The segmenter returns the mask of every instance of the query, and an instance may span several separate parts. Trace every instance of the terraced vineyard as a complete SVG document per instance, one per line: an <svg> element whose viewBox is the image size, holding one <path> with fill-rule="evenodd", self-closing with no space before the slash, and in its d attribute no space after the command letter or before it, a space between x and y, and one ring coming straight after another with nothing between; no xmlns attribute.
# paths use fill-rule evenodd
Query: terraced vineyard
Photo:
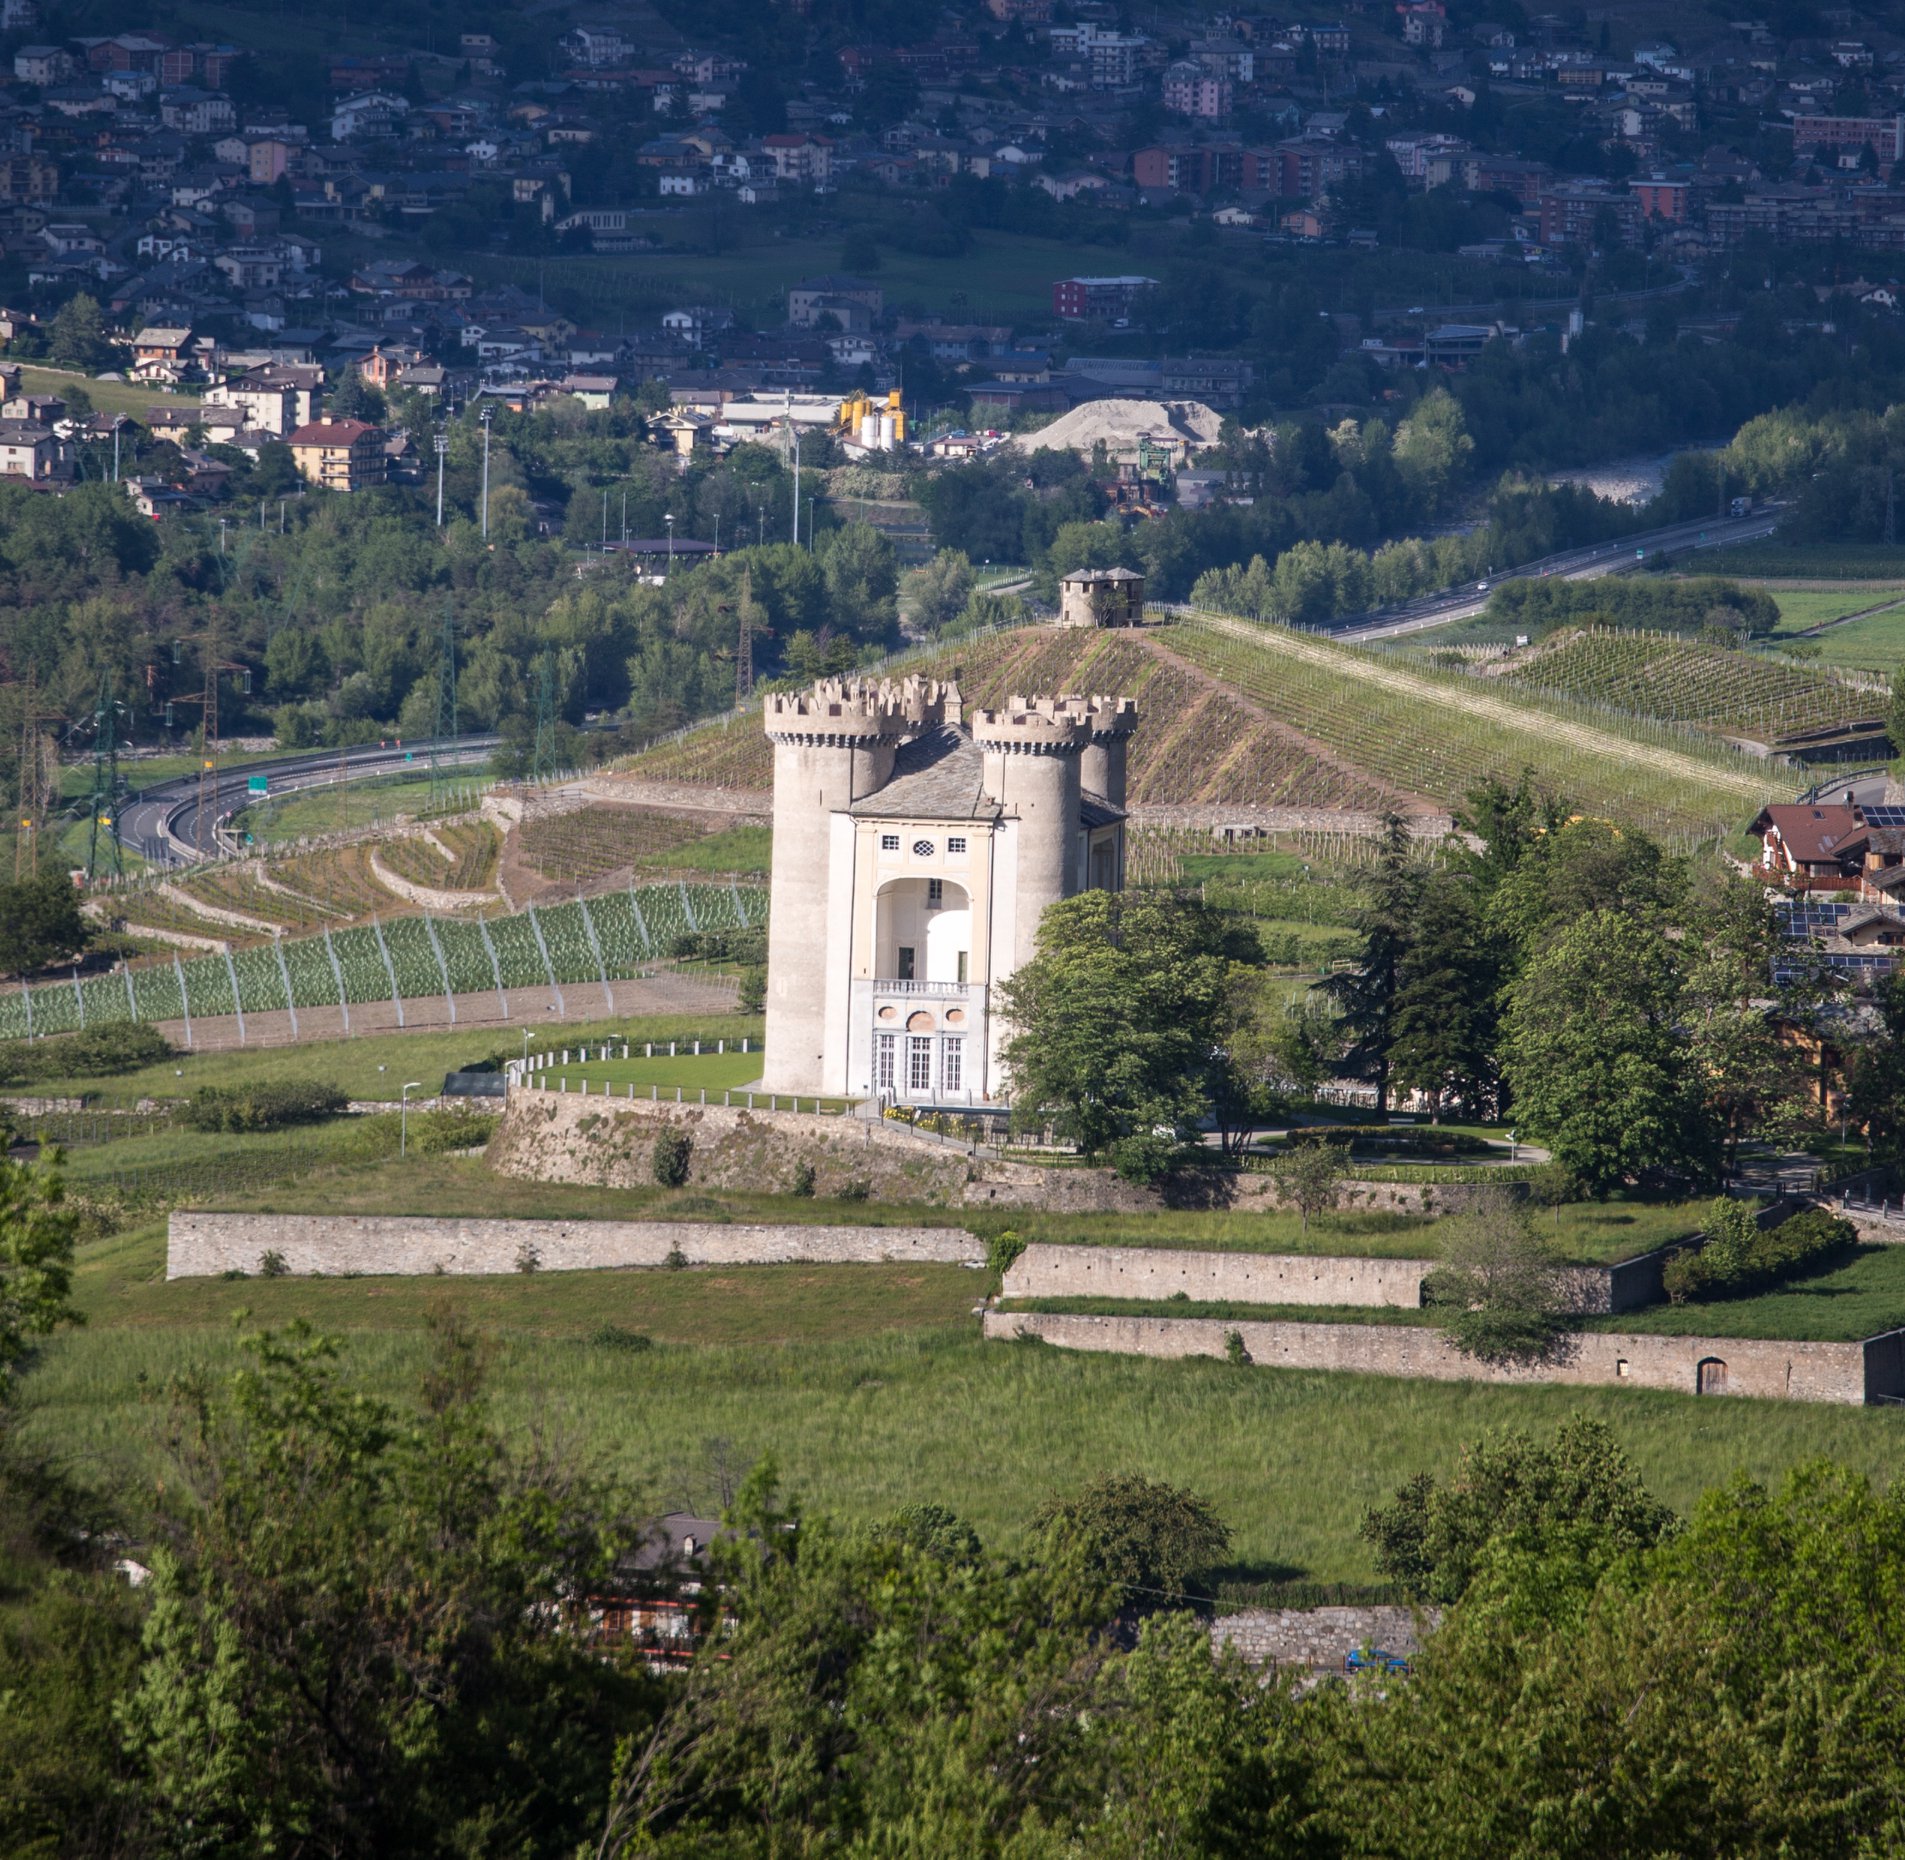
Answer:
<svg viewBox="0 0 1905 1860"><path fill-rule="evenodd" d="M1396 661L1272 626L1199 615L1164 632L1170 647L1372 775L1455 805L1480 780L1491 774L1513 781L1523 769L1579 805L1676 837L1725 835L1763 802L1788 791L1779 772L1662 725L1620 725L1603 713L1547 695L1502 692L1467 676L1406 669Z"/></svg>
<svg viewBox="0 0 1905 1860"><path fill-rule="evenodd" d="M716 815L702 820L639 808L604 805L526 820L517 833L523 859L553 881L589 883L621 868L635 867L720 829L726 822Z"/></svg>
<svg viewBox="0 0 1905 1860"><path fill-rule="evenodd" d="M402 837L378 848L379 861L397 876L419 886L450 891L480 891L492 885L501 842L497 829L487 820L478 819L432 828L428 833Z"/></svg>
<svg viewBox="0 0 1905 1860"><path fill-rule="evenodd" d="M998 705L1015 692L1103 692L1137 697L1141 723L1130 750L1129 793L1133 802L1155 804L1227 803L1310 806L1381 812L1417 791L1412 783L1361 764L1343 765L1252 705L1173 660L1152 633L1088 632L1041 627L1002 633L935 656L906 661L904 671L943 677L957 671L968 709ZM725 727L713 726L634 759L627 772L641 778L764 790L772 783L772 754L755 718L746 715Z"/></svg>
<svg viewBox="0 0 1905 1860"><path fill-rule="evenodd" d="M1672 635L1595 628L1541 652L1503 676L1504 681L1645 716L1765 741L1792 731L1820 729L1881 715L1886 694L1873 682L1776 658L1707 646Z"/></svg>
<svg viewBox="0 0 1905 1860"><path fill-rule="evenodd" d="M0 992L0 1039L49 1034L110 1022L168 1020L434 996L594 983L631 976L688 932L760 926L766 920L767 892L758 886L678 884L645 886L490 919L410 915L200 956L179 956L109 974Z"/></svg>

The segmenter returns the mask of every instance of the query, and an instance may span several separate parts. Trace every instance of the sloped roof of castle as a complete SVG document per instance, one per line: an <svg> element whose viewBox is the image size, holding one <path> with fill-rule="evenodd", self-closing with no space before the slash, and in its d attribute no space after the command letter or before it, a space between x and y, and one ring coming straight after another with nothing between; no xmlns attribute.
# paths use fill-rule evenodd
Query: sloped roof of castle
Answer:
<svg viewBox="0 0 1905 1860"><path fill-rule="evenodd" d="M851 804L847 812L856 817L953 820L998 819L1001 810L998 802L983 793L983 754L966 731L941 724L902 744L896 753L893 775L882 789Z"/></svg>
<svg viewBox="0 0 1905 1860"><path fill-rule="evenodd" d="M883 788L852 803L846 811L853 817L873 819L995 821L1002 815L1001 803L984 792L984 753L965 729L941 724L903 743L896 752L893 774ZM1087 792L1081 796L1080 821L1088 830L1113 824L1126 816L1102 797Z"/></svg>

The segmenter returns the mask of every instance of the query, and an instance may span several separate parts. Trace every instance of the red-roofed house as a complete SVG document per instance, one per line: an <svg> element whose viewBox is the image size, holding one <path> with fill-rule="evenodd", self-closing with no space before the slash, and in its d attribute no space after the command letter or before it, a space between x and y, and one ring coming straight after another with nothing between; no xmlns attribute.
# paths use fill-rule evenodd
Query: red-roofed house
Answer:
<svg viewBox="0 0 1905 1860"><path fill-rule="evenodd" d="M1797 804L1767 805L1754 822L1754 830L1762 836L1764 869L1771 877L1834 887L1857 882L1857 857L1848 858L1848 842L1859 840L1858 853L1863 854L1863 823L1857 810L1849 804Z"/></svg>
<svg viewBox="0 0 1905 1860"><path fill-rule="evenodd" d="M312 484L350 493L386 482L385 436L381 428L355 419L311 422L294 430L286 439L300 473Z"/></svg>

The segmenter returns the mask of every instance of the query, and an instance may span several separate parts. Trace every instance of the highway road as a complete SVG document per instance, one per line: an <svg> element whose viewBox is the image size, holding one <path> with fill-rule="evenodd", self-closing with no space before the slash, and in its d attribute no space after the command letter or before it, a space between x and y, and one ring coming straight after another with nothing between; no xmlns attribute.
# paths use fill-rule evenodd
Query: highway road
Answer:
<svg viewBox="0 0 1905 1860"><path fill-rule="evenodd" d="M1509 581L1531 579L1582 580L1637 570L1663 552L1674 555L1763 539L1773 534L1781 511L1776 506L1742 518L1712 518L1639 533L1595 547L1564 552L1432 596L1359 615L1345 616L1318 629L1344 641L1367 642L1415 633L1477 615L1487 606L1491 592Z"/></svg>
<svg viewBox="0 0 1905 1860"><path fill-rule="evenodd" d="M247 805L250 779L268 776L272 796L428 769L432 742L369 744L343 750L296 752L218 768L201 836L199 777L193 773L135 791L121 806L117 830L124 845L155 866L184 866L233 850L219 838L232 816ZM450 739L439 751L439 764L462 768L485 765L501 738L487 733Z"/></svg>

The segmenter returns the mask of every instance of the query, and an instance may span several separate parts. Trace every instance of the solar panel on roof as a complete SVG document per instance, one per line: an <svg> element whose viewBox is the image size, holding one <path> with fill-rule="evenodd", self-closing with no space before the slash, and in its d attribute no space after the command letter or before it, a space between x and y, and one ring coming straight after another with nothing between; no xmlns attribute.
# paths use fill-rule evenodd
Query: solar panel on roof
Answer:
<svg viewBox="0 0 1905 1860"><path fill-rule="evenodd" d="M1861 814L1865 825L1872 828L1885 829L1905 828L1905 806L1895 805L1869 805L1861 808Z"/></svg>

